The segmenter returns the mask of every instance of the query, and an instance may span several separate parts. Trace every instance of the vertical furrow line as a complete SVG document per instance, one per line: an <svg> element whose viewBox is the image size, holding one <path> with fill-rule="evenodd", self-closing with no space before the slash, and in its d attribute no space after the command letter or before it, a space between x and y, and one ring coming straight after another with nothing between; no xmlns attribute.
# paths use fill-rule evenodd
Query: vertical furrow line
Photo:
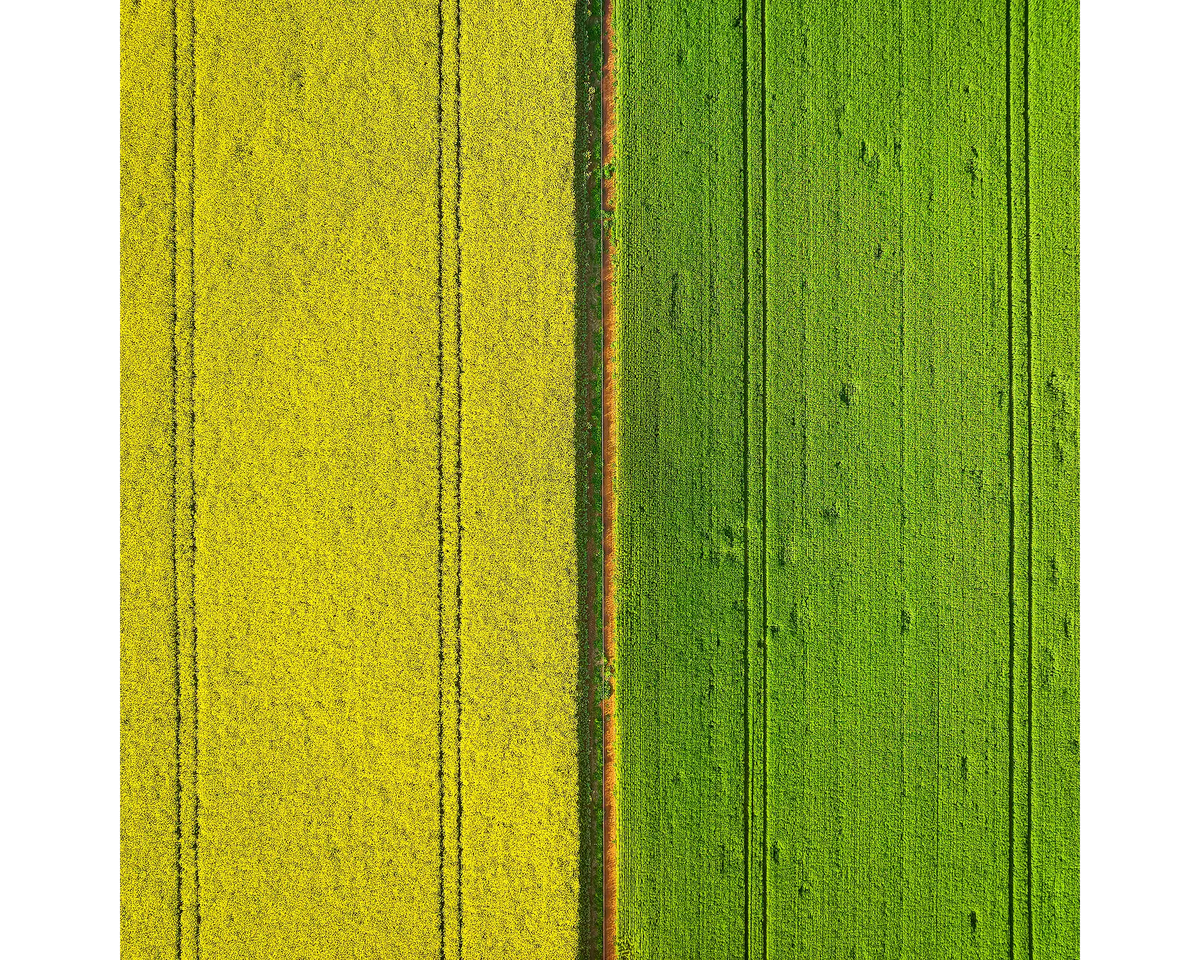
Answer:
<svg viewBox="0 0 1200 960"><path fill-rule="evenodd" d="M906 253L905 240L906 194L904 154L906 149L905 110L905 71L904 48L905 20L903 0L898 1L898 121L900 148L898 160L899 170L900 213L898 226L900 299L899 322L899 376L898 399L900 440L899 509L899 573L902 611L907 609L906 529L907 521L906 481L907 461L906 396L907 349L906 340ZM898 642L901 699L899 713L900 826L899 831L899 951L902 957L905 952L905 871L906 859L905 836L906 764L905 712L907 707L907 671L905 641L906 625L902 613Z"/></svg>
<svg viewBox="0 0 1200 960"><path fill-rule="evenodd" d="M1027 466L1028 496L1028 533L1026 567L1028 589L1027 732L1027 767L1028 773L1026 835L1026 852L1027 863L1026 882L1029 959L1033 960L1035 951L1033 906L1034 870L1033 852L1034 746L1034 550L1035 521L1034 490L1034 408L1033 404L1034 344L1031 237L1032 233L1031 206L1031 160L1029 83L1030 71L1029 5L1032 0L1024 0L1023 64L1024 226L1026 342Z"/></svg>
<svg viewBox="0 0 1200 960"><path fill-rule="evenodd" d="M1010 914L1012 952L1016 957L1033 957L1032 840L1033 658L1033 365L1033 342L1030 212L1028 4L1020 0L1015 9L1010 0L1006 28L1008 70L1006 119L1008 147L1010 402L1010 462L1012 529L1010 537L1010 573L1012 612L1010 620Z"/></svg>
<svg viewBox="0 0 1200 960"><path fill-rule="evenodd" d="M462 822L461 707L462 547L461 490L462 486L461 231L461 145L459 113L461 94L459 60L461 17L457 0L440 0L438 11L437 183L438 201L438 477L439 495L438 522L439 736L439 933L441 958L462 957Z"/></svg>
<svg viewBox="0 0 1200 960"><path fill-rule="evenodd" d="M457 891L456 895L458 956L461 960L463 952L463 840L462 835L463 813L462 740L462 575L463 529L462 515L463 445L463 386L462 275L462 144L461 121L462 86L461 53L461 0L455 0L454 66L455 70L455 181L454 204L455 257L454 295L455 299L456 413L455 441L456 445L455 494L456 521L455 656L456 669L455 690L456 718L456 787Z"/></svg>
<svg viewBox="0 0 1200 960"><path fill-rule="evenodd" d="M751 918L751 789L753 780L751 762L752 736L750 678L751 655L750 580L750 411L750 373L749 368L750 346L750 238L749 133L749 66L748 61L749 1L742 0L742 103L743 139L742 148L743 198L743 451L743 547L744 661L743 665L744 723L744 899L745 907L744 930L744 957L750 960Z"/></svg>
<svg viewBox="0 0 1200 960"><path fill-rule="evenodd" d="M172 314L171 347L170 361L172 386L170 439L172 470L172 587L175 721L175 783L174 787L176 847L176 959L181 960L183 951L184 875L182 738L183 734L181 615L179 581L179 441L179 291L177 262L179 253L177 208L179 201L179 102L178 98L179 68L178 17L177 3L172 2L170 16L172 71L171 93L172 131L172 198L170 208L170 279Z"/></svg>
<svg viewBox="0 0 1200 960"><path fill-rule="evenodd" d="M1014 857L1015 835L1015 728L1014 719L1015 700L1016 534L1015 473L1015 396L1013 290L1013 238L1011 76L1012 50L1012 6L1010 0L1006 5L1005 38L1005 73L1006 217L1007 294L1009 445L1008 454L1009 476L1009 540L1008 563L1009 582L1008 735L1008 785L1009 791L1008 832L1008 952L1010 960L1015 958L1015 870Z"/></svg>
<svg viewBox="0 0 1200 960"><path fill-rule="evenodd" d="M761 443L762 474L761 478L762 514L761 520L762 606L762 747L762 880L763 886L762 939L764 960L768 957L768 844L769 840L768 793L769 770L768 765L769 716L768 665L769 661L768 630L768 420L767 366L768 358L768 297L767 211L768 198L767 175L767 0L760 0L760 125L761 231L761 348L762 352L761 391L762 436Z"/></svg>
<svg viewBox="0 0 1200 960"><path fill-rule="evenodd" d="M444 119L444 4L439 0L437 19L437 54L438 88L436 111L438 125L436 184L438 212L437 261L438 280L437 289L438 325L437 348L437 450L438 496L436 519L438 544L437 561L438 687L438 830L439 854L438 897L439 959L446 960L446 912L445 745L445 718L444 714L445 654L444 562L445 546L444 501L445 494L444 473L444 380L445 358L444 329L444 182L443 173L444 151L443 127Z"/></svg>
<svg viewBox="0 0 1200 960"><path fill-rule="evenodd" d="M190 574L193 704L193 770L195 877L195 938L197 959L201 952L200 846L201 824L200 797L200 686L198 640L198 611L196 581L197 543L197 508L195 450L196 446L196 389L197 377L196 354L196 287L195 264L196 232L196 123L198 88L196 48L197 32L195 0L189 0L189 47L191 63L190 134L189 162L190 168L188 197L189 203L189 352L190 379L189 400L189 422Z"/></svg>
<svg viewBox="0 0 1200 960"><path fill-rule="evenodd" d="M177 840L179 855L177 937L177 957L200 954L200 917L199 692L198 637L196 618L195 348L195 191L196 25L194 3L172 5L172 132L174 161L172 219L172 278L174 325L172 352L173 408L172 444L174 457L173 492L174 536L173 563L175 611L176 680Z"/></svg>
<svg viewBox="0 0 1200 960"><path fill-rule="evenodd" d="M124 168L121 158L121 8L119 3L116 7L116 953L121 953L121 921L124 915L121 905L121 841L123 834L121 828L121 787L125 766L125 756L121 750L121 642L123 634L121 628L121 507L124 501L121 496L121 395L121 178ZM175 707L179 708L178 688L176 688ZM176 783L180 779L176 763ZM179 663L178 647L174 662ZM177 744L174 755L180 756ZM174 383L171 395L174 401ZM176 744L180 739L176 733Z"/></svg>

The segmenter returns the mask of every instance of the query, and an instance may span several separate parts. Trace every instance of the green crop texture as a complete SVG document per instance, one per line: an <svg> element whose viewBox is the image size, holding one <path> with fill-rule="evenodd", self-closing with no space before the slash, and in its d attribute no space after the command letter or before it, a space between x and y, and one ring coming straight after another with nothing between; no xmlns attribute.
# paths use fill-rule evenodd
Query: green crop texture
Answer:
<svg viewBox="0 0 1200 960"><path fill-rule="evenodd" d="M1079 954L1078 487L1078 10L1075 2L661 2L616 2L619 453L617 536L619 956L634 958L1070 958Z"/></svg>

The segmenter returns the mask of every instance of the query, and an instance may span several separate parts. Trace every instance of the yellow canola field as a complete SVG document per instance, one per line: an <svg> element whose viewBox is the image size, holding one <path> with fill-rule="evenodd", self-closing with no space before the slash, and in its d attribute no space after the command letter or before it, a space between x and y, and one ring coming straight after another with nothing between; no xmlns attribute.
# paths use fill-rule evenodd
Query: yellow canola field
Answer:
<svg viewBox="0 0 1200 960"><path fill-rule="evenodd" d="M429 2L291 3L281 0L125 1L122 10L122 944L125 958L184 957L575 956L578 950L577 613L574 447L573 5Z"/></svg>
<svg viewBox="0 0 1200 960"><path fill-rule="evenodd" d="M468 957L576 956L579 880L576 696L578 669L574 467L575 273L572 141L574 130L575 66L571 19L575 5L559 0L512 4L503 0L462 0L461 36L463 383L463 781L465 785L463 869L464 949Z"/></svg>

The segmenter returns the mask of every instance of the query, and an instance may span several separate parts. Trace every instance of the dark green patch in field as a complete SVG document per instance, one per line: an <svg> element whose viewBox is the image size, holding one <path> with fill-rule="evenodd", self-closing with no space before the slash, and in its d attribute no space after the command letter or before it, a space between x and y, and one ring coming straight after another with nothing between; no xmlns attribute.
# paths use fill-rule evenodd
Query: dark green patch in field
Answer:
<svg viewBox="0 0 1200 960"><path fill-rule="evenodd" d="M579 791L579 955L581 959L602 956L603 890L603 815L602 792L603 735L600 703L607 693L603 672L602 617L603 580L601 484L603 463L601 390L602 376L600 129L601 125L601 26L602 0L577 0L575 10L576 52L575 201L576 237L576 402L575 425L576 477L576 543L578 572L579 646L578 773Z"/></svg>

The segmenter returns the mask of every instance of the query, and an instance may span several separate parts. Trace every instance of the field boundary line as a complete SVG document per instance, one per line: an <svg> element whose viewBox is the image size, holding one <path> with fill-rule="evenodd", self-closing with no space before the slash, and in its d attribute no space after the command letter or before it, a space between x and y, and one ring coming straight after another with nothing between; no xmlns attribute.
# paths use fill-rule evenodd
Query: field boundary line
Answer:
<svg viewBox="0 0 1200 960"><path fill-rule="evenodd" d="M616 315L618 300L614 270L614 244L612 232L617 202L616 139L617 135L616 90L619 61L614 24L616 0L603 0L601 39L602 62L601 69L601 214L602 222L601 283L602 372L601 391L603 464L602 473L603 610L602 635L604 670L601 709L602 722L603 944L603 960L613 960L617 957L619 880L617 759L618 755L616 612L619 575L616 563L616 516L618 489L618 456L619 362Z"/></svg>

